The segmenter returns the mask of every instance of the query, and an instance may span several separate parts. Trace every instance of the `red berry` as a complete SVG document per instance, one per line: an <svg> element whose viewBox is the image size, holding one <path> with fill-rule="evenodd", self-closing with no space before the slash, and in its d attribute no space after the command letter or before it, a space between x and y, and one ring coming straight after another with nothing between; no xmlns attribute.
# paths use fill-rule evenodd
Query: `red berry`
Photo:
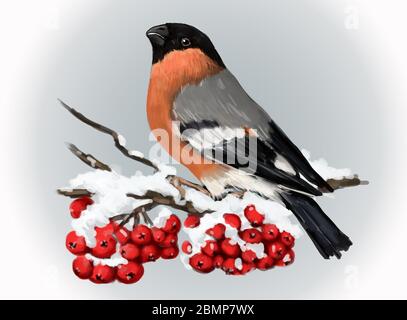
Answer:
<svg viewBox="0 0 407 320"><path fill-rule="evenodd" d="M262 236L264 240L268 241L272 241L276 239L279 235L279 230L275 224L264 224L262 227Z"/></svg>
<svg viewBox="0 0 407 320"><path fill-rule="evenodd" d="M131 238L134 243L138 245L145 245L149 244L152 240L152 234L150 228L147 226L142 224L138 224L133 230L131 234Z"/></svg>
<svg viewBox="0 0 407 320"><path fill-rule="evenodd" d="M295 259L295 254L293 250L291 248L284 256L284 257L276 262L276 265L279 266L285 266L289 265L293 263Z"/></svg>
<svg viewBox="0 0 407 320"><path fill-rule="evenodd" d="M97 235L104 236L108 236L113 234L118 227L118 226L115 222L111 222L106 225L102 227L95 227L95 232L96 230Z"/></svg>
<svg viewBox="0 0 407 320"><path fill-rule="evenodd" d="M250 263L254 262L257 258L256 253L252 250L248 249L248 250L242 252L241 256L243 261L249 263Z"/></svg>
<svg viewBox="0 0 407 320"><path fill-rule="evenodd" d="M286 252L286 248L285 247L281 242L277 241L274 242L267 245L267 254L271 257L276 260L279 260L283 258Z"/></svg>
<svg viewBox="0 0 407 320"><path fill-rule="evenodd" d="M257 261L256 265L257 269L264 271L269 269L273 267L274 263L274 260L269 256L265 256Z"/></svg>
<svg viewBox="0 0 407 320"><path fill-rule="evenodd" d="M177 257L179 253L179 249L178 246L174 246L170 247L164 248L161 250L161 257L164 259L173 259Z"/></svg>
<svg viewBox="0 0 407 320"><path fill-rule="evenodd" d="M220 240L224 238L225 231L226 229L225 225L218 223L213 227L207 230L206 233L207 234L211 236L217 240Z"/></svg>
<svg viewBox="0 0 407 320"><path fill-rule="evenodd" d="M244 262L242 263L242 267L239 274L244 275L250 272L256 268L254 263L252 262L248 263L250 262Z"/></svg>
<svg viewBox="0 0 407 320"><path fill-rule="evenodd" d="M219 247L217 242L213 240L206 240L204 245L201 247L201 251L205 254L211 257L213 257L219 251Z"/></svg>
<svg viewBox="0 0 407 320"><path fill-rule="evenodd" d="M240 237L245 241L252 244L260 243L262 239L262 237L261 232L254 228L249 228L251 229L246 229L239 233Z"/></svg>
<svg viewBox="0 0 407 320"><path fill-rule="evenodd" d="M153 240L158 244L162 243L164 240L166 236L166 233L161 229L156 227L152 227L151 229Z"/></svg>
<svg viewBox="0 0 407 320"><path fill-rule="evenodd" d="M71 216L75 219L79 218L81 215L82 211L86 210L87 206L92 204L94 203L92 199L88 197L82 197L75 200L71 203L69 208Z"/></svg>
<svg viewBox="0 0 407 320"><path fill-rule="evenodd" d="M237 244L232 244L230 238L225 238L221 243L221 248L224 254L225 254L230 257L235 258L239 256L241 252L239 245L236 243Z"/></svg>
<svg viewBox="0 0 407 320"><path fill-rule="evenodd" d="M160 250L156 245L152 244L153 245L148 245L144 246L141 248L140 259L142 263L151 262L153 262L157 260L160 256Z"/></svg>
<svg viewBox="0 0 407 320"><path fill-rule="evenodd" d="M91 281L98 284L105 283L109 283L114 281L115 277L115 269L106 265L103 265L99 264L94 267L93 270L92 274L90 278Z"/></svg>
<svg viewBox="0 0 407 320"><path fill-rule="evenodd" d="M200 225L200 217L196 215L188 215L188 216L184 221L184 226L187 228L194 228Z"/></svg>
<svg viewBox="0 0 407 320"><path fill-rule="evenodd" d="M119 265L117 269L117 277L118 281L119 281L126 284L131 284L136 282L140 280L144 273L144 268L141 264L133 262L128 262L127 264Z"/></svg>
<svg viewBox="0 0 407 320"><path fill-rule="evenodd" d="M171 233L169 234L167 234L164 240L159 244L161 248L162 247L170 247L176 245L178 241L178 237L177 234Z"/></svg>
<svg viewBox="0 0 407 320"><path fill-rule="evenodd" d="M222 268L225 272L227 274L232 275L238 273L238 270L235 265L235 258L226 258L223 263Z"/></svg>
<svg viewBox="0 0 407 320"><path fill-rule="evenodd" d="M256 209L254 205L248 205L244 210L244 214L245 216L253 226L261 226L264 220L264 215L260 214Z"/></svg>
<svg viewBox="0 0 407 320"><path fill-rule="evenodd" d="M78 236L75 231L71 231L66 237L66 248L73 254L78 255L82 255L86 253L87 252L87 248L85 240L86 239L82 236Z"/></svg>
<svg viewBox="0 0 407 320"><path fill-rule="evenodd" d="M288 232L284 231L280 234L280 241L288 248L292 248L294 245L295 241L294 237Z"/></svg>
<svg viewBox="0 0 407 320"><path fill-rule="evenodd" d="M191 254L192 252L192 246L190 242L188 241L184 241L182 244L182 251L186 254Z"/></svg>
<svg viewBox="0 0 407 320"><path fill-rule="evenodd" d="M220 255L216 255L213 259L213 263L215 268L222 268L224 260L224 258Z"/></svg>
<svg viewBox="0 0 407 320"><path fill-rule="evenodd" d="M235 214L230 213L226 213L223 215L225 222L226 223L230 225L230 226L234 228L239 229L241 228L241 220L239 216Z"/></svg>
<svg viewBox="0 0 407 320"><path fill-rule="evenodd" d="M73 261L72 265L73 271L78 278L83 279L89 279L92 274L93 269L93 265L92 261L91 261L84 256L77 256Z"/></svg>
<svg viewBox="0 0 407 320"><path fill-rule="evenodd" d="M163 228L162 227L163 231L164 231L168 233L178 233L180 230L181 226L181 222L179 218L176 215L172 214L168 217L168 218Z"/></svg>
<svg viewBox="0 0 407 320"><path fill-rule="evenodd" d="M123 227L117 227L115 231L114 230L114 234L118 242L122 245L126 244L129 241L131 233L130 232L127 228Z"/></svg>
<svg viewBox="0 0 407 320"><path fill-rule="evenodd" d="M130 243L123 245L120 249L120 253L124 259L125 258L127 260L133 260L140 256L140 248L135 245L131 243Z"/></svg>
<svg viewBox="0 0 407 320"><path fill-rule="evenodd" d="M116 241L112 235L103 234L101 235L97 235L96 238L96 245L95 247L91 249L91 254L96 257L101 258L110 258L116 251Z"/></svg>
<svg viewBox="0 0 407 320"><path fill-rule="evenodd" d="M208 273L212 271L213 271L214 267L212 258L202 253L198 253L190 257L189 262L193 269L199 272L204 273Z"/></svg>

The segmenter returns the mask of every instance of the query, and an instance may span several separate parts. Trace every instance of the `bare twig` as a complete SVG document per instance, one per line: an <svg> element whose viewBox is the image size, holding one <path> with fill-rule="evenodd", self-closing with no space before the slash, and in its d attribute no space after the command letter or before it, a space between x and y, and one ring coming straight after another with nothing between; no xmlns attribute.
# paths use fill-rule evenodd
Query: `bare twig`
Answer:
<svg viewBox="0 0 407 320"><path fill-rule="evenodd" d="M351 177L345 177L338 179L328 179L327 182L334 190L342 189L344 188L357 186L362 185L368 185L369 183L368 181L360 180L358 176L359 175L355 175Z"/></svg>
<svg viewBox="0 0 407 320"><path fill-rule="evenodd" d="M181 199L184 199L186 194L186 191L180 183L179 178L180 177L174 176L169 176L167 178L170 184L174 186L178 191L180 193Z"/></svg>
<svg viewBox="0 0 407 320"><path fill-rule="evenodd" d="M176 184L186 186L202 193L206 195L210 196L210 192L204 187L201 185L197 184L178 176L170 176L167 178L170 178L170 183L172 183L174 187L178 188L177 187L177 186L173 184L176 183ZM174 183L171 182L174 181Z"/></svg>
<svg viewBox="0 0 407 320"><path fill-rule="evenodd" d="M69 106L61 100L59 100L63 107L67 110L76 118L84 123L101 132L109 135L113 138L116 148L120 150L125 156L142 163L156 170L159 168L151 161L126 148L124 138L115 131L109 128L91 120L73 108Z"/></svg>
<svg viewBox="0 0 407 320"><path fill-rule="evenodd" d="M92 154L87 154L83 152L73 144L69 143L67 143L67 145L70 151L81 160L85 163L93 168L107 171L111 171L111 169L109 166L95 158Z"/></svg>

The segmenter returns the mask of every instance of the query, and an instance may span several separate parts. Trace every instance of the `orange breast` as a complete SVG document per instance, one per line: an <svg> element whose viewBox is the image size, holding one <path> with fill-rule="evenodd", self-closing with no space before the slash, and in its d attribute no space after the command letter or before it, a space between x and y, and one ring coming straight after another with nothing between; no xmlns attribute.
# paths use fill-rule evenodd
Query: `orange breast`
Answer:
<svg viewBox="0 0 407 320"><path fill-rule="evenodd" d="M147 99L147 115L150 128L164 149L177 161L184 165L199 179L204 176L217 169L218 164L205 164L202 155L194 153L186 162L181 155L185 147L188 147L186 143L180 140L178 136L173 131L173 120L171 115L173 103L181 88L189 84L197 84L204 79L221 71L221 67L208 57L199 49L189 49L181 51L174 51L166 55L162 61L155 63L152 67ZM167 138L163 138L163 133L166 133Z"/></svg>

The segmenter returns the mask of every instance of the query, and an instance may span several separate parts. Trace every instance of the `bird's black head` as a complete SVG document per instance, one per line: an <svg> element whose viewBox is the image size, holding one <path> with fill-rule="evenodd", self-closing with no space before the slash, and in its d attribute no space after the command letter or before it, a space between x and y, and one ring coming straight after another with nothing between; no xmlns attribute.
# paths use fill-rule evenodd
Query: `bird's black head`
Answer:
<svg viewBox="0 0 407 320"><path fill-rule="evenodd" d="M222 60L208 36L196 28L187 24L175 23L165 23L167 24L158 25L151 28L146 32L146 35L149 39L153 48L153 64L163 59L167 53L177 50L186 50L191 48L195 48L199 49L203 52L220 66L225 67Z"/></svg>

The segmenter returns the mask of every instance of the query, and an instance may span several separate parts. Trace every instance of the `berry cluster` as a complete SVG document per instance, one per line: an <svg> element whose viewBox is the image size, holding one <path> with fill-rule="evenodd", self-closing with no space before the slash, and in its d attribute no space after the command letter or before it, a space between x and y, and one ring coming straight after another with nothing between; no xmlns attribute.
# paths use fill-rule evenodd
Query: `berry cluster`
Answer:
<svg viewBox="0 0 407 320"><path fill-rule="evenodd" d="M143 224L138 224L131 231L113 221L102 227L95 227L96 237L95 235L96 244L93 248L88 247L83 236L78 236L73 230L66 236L66 247L73 254L77 256L73 262L73 271L80 279L88 279L95 283L110 283L117 279L119 281L126 284L131 284L140 280L144 273L144 268L142 264L155 261L160 258L167 259L173 259L177 257L179 252L177 241L178 241L178 234L181 228L181 223L179 219L176 215L172 214L167 217L163 227L149 227ZM83 210L94 202L88 197L84 197L74 200L71 204L70 209L72 217L79 218ZM117 265L113 262L113 255L118 255L121 263Z"/></svg>
<svg viewBox="0 0 407 320"><path fill-rule="evenodd" d="M263 270L267 270L275 266L286 266L293 263L295 255L293 249L295 239L290 233L285 231L281 232L275 224L264 223L265 216L258 212L254 205L249 205L244 210L244 216L250 224L248 228L242 228L242 219L237 214L231 213L225 213L223 216L224 223L218 223L206 230L206 234L209 236L200 247L198 252L193 253L193 246L189 241L185 241L182 245L182 251L190 256L189 261L190 266L196 271L203 273L208 273L212 271L216 268L222 269L226 274L233 275L243 275L255 269ZM200 224L200 220L198 217L189 215L184 222L185 228L197 228ZM250 245L255 245L262 244L264 249L260 257L255 251L250 249ZM238 239L234 239L225 232L227 228L231 228L236 231Z"/></svg>

